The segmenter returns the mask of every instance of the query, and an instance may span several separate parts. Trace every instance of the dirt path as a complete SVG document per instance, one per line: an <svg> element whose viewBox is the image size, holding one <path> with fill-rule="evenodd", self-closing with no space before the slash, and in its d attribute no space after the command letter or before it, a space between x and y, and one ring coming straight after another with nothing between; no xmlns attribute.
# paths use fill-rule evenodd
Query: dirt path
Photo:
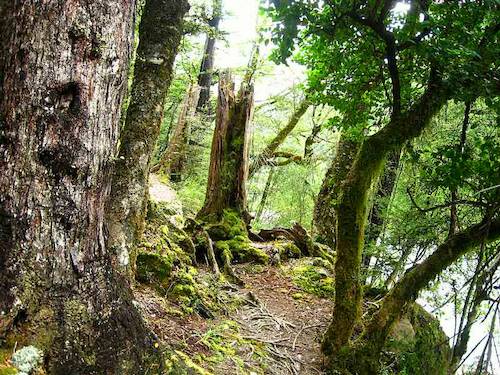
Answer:
<svg viewBox="0 0 500 375"><path fill-rule="evenodd" d="M320 350L320 343L321 337L327 326L332 310L332 302L303 292L294 285L289 277L283 274L278 268L271 266L258 273L247 273L243 267L237 271L239 275L245 282L245 287L242 291L256 297L256 305L248 304L241 308L236 317L246 332L257 340L266 343L274 360L268 374L322 374L323 357Z"/></svg>
<svg viewBox="0 0 500 375"><path fill-rule="evenodd" d="M136 290L136 298L139 305L159 339L176 350L181 350L201 366L215 375L257 374L283 375L322 374L323 357L320 350L321 335L325 330L332 312L332 302L304 292L295 286L290 276L277 266L253 266L248 264L236 266L235 271L245 283L244 287L227 286L220 290L218 296L222 304L239 299L238 308L227 313L220 314L213 319L204 319L195 313L185 316L172 313L175 304L158 296L155 292L147 287L141 287ZM200 274L209 275L208 271L200 270Z"/></svg>

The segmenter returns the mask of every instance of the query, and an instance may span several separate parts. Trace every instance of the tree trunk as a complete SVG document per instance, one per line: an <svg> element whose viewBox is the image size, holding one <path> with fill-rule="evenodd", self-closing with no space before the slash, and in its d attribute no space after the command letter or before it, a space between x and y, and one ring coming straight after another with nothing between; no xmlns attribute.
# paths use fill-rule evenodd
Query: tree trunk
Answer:
<svg viewBox="0 0 500 375"><path fill-rule="evenodd" d="M313 147L316 141L317 136L321 132L322 128L322 124L320 123L316 123L314 120L314 113L313 116L313 128L311 129L311 133L308 137L305 142L304 151L304 158L305 160L309 160L313 155Z"/></svg>
<svg viewBox="0 0 500 375"><path fill-rule="evenodd" d="M337 225L335 246L337 254L337 259L335 267L335 304L332 321L325 335L323 349L327 355L332 356L348 343L359 315L362 297L360 269L368 211L368 204L371 188L379 176L386 159L391 152L400 148L405 142L418 136L429 123L431 119L444 104L447 99L447 94L441 86L439 78L436 73L432 72L427 90L415 104L405 113L392 118L390 122L377 133L369 137L363 142L341 187L336 212Z"/></svg>
<svg viewBox="0 0 500 375"><path fill-rule="evenodd" d="M380 236L384 227L385 217L387 213L388 205L387 199L391 197L397 181L399 165L401 156L401 150L399 149L390 153L382 175L379 182L377 190L375 194L374 200L369 219L369 225L367 233L367 243L375 243ZM372 258L371 254L364 251L362 259L363 271L363 281L367 280L366 279L370 263Z"/></svg>
<svg viewBox="0 0 500 375"><path fill-rule="evenodd" d="M209 33L205 42L204 53L201 64L198 79L198 85L201 89L195 112L201 112L204 110L209 111L210 87L211 89L214 61L216 37ZM209 22L209 27L211 27L213 32L217 33L222 14L222 0L214 0L213 5L213 13L212 18Z"/></svg>
<svg viewBox="0 0 500 375"><path fill-rule="evenodd" d="M177 124L171 137L170 138L168 146L159 163L153 168L153 171L160 171L170 176L171 181L176 182L181 182L186 162L189 133L189 127L195 113L196 107L200 93L200 87L196 85L191 85L182 105Z"/></svg>
<svg viewBox="0 0 500 375"><path fill-rule="evenodd" d="M231 209L236 211L246 220L249 216L247 209L247 197L246 184L248 173L249 131L249 124L253 107L253 86L244 82L238 93L234 93L234 83L228 72L220 77L216 125L213 138L211 156L205 202L203 207L198 214L199 218L208 221L219 220L225 209Z"/></svg>
<svg viewBox="0 0 500 375"><path fill-rule="evenodd" d="M257 211L255 219L259 221L261 217L267 202L267 200L271 186L273 182L275 170L272 166L269 170L268 178L267 178L266 182Z"/></svg>
<svg viewBox="0 0 500 375"><path fill-rule="evenodd" d="M107 245L116 257L117 266L130 274L135 264L134 248L137 240L142 236L147 199L147 189L151 155L155 147L163 117L165 99L172 77L173 65L182 34L182 20L189 7L185 0L146 0L139 29L139 42L134 72L134 78L126 120L120 140L120 147L113 178L111 197L107 214L109 236Z"/></svg>
<svg viewBox="0 0 500 375"><path fill-rule="evenodd" d="M469 125L469 121L472 102L468 100L465 104L464 116L461 129L460 142L457 147L459 152L463 154L465 150L467 132ZM450 236L454 234L458 229L459 224L458 221L458 210L456 204L452 204L450 207L450 222L448 235ZM459 201L458 192L456 188L452 188L451 191L451 202Z"/></svg>
<svg viewBox="0 0 500 375"><path fill-rule="evenodd" d="M359 148L360 141L349 137L346 133L342 133L338 142L336 155L332 164L328 170L323 181L321 188L315 203L314 212L314 222L319 235L324 242L331 248L335 248L336 216L335 207L342 184L348 173Z"/></svg>
<svg viewBox="0 0 500 375"><path fill-rule="evenodd" d="M120 111L127 82L127 66L131 52L134 6L133 0L82 1L47 1L42 2L2 2L2 56L3 66L0 103L0 242L0 337L18 345L34 345L44 351L47 374L138 374L144 371L141 365L147 342L147 334L126 282L113 268L111 256L105 245L104 212L110 189L113 153L117 144Z"/></svg>
<svg viewBox="0 0 500 375"><path fill-rule="evenodd" d="M288 124L283 128L279 132L273 139L265 149L256 157L254 162L250 166L249 176L251 177L264 165L272 158L275 152L278 148L285 140L287 136L291 133L307 110L310 106L310 102L305 98L299 105L289 120Z"/></svg>

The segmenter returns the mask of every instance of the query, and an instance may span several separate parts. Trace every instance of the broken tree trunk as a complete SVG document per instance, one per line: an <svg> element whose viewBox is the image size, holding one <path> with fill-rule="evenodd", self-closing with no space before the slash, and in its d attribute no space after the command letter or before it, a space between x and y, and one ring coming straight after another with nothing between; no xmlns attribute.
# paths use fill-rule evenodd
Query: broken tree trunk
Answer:
<svg viewBox="0 0 500 375"><path fill-rule="evenodd" d="M109 196L114 152L118 141L120 113L127 82L127 68L132 46L132 35L135 0L110 0L103 2L76 0L33 2L23 1L1 2L2 24L1 71L0 127L0 341L36 346L45 353L44 366L48 374L138 374L147 371L141 364L151 343L126 282L113 267L112 256L105 245L104 219L106 202Z"/></svg>
<svg viewBox="0 0 500 375"><path fill-rule="evenodd" d="M229 209L238 212L244 220L248 222L246 181L248 175L249 125L253 107L253 86L244 82L238 93L234 92L234 81L229 73L225 73L220 77L216 126L214 133L205 202L197 217L205 221L216 221L221 218L224 210Z"/></svg>
<svg viewBox="0 0 500 375"><path fill-rule="evenodd" d="M200 93L200 87L196 85L191 85L182 105L176 126L171 137L167 148L160 161L152 170L154 173L158 171L170 176L170 180L174 182L180 182L186 165L187 151L190 130L190 126L196 110L196 106Z"/></svg>
<svg viewBox="0 0 500 375"><path fill-rule="evenodd" d="M143 231L147 200L147 190L151 155L155 147L163 117L165 99L172 77L173 65L182 34L182 23L184 15L189 8L186 0L146 0L139 30L139 42L134 72L134 78L124 128L120 140L120 147L114 173L110 201L107 209L108 237L107 246L115 253L117 265L131 276L135 262L135 246Z"/></svg>
<svg viewBox="0 0 500 375"><path fill-rule="evenodd" d="M273 139L265 149L257 156L253 162L250 167L249 173L249 177L252 177L260 168L268 163L272 159L275 152L297 125L299 121L306 112L311 104L307 99L304 99L298 106L285 127L281 129L277 135Z"/></svg>

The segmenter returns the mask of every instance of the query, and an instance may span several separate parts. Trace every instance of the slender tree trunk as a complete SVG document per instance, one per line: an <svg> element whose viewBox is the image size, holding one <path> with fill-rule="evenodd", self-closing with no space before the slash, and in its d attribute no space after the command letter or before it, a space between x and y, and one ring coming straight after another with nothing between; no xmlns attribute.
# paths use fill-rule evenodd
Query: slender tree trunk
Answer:
<svg viewBox="0 0 500 375"><path fill-rule="evenodd" d="M200 93L200 88L196 85L191 85L182 105L176 126L171 137L170 137L168 146L160 161L152 170L155 171L160 171L170 176L171 181L176 182L180 182L185 168L186 162L190 123L191 123L193 118Z"/></svg>
<svg viewBox="0 0 500 375"><path fill-rule="evenodd" d="M256 215L256 220L259 221L261 217L265 207L269 193L271 186L273 182L274 178L275 169L271 167L269 170L269 172L267 180L261 198Z"/></svg>
<svg viewBox="0 0 500 375"><path fill-rule="evenodd" d="M135 1L129 0L93 1L89 0L61 1L48 1L41 2L14 1L0 3L2 10L2 95L0 99L0 248L0 338L23 345L35 345L44 352L47 374L143 374L141 365L147 342L147 334L126 282L113 268L111 255L105 245L104 215L106 202L110 191L113 153L117 144L120 111L127 83L127 67L130 55Z"/></svg>
<svg viewBox="0 0 500 375"><path fill-rule="evenodd" d="M182 34L182 19L188 8L188 3L184 0L146 0L139 30L139 43L130 100L125 124L120 140L120 147L114 174L111 194L112 198L108 207L107 217L108 223L108 246L115 255L118 267L130 274L134 267L135 261L134 249L136 242L142 235L147 199L147 191L150 161L159 133L161 123L163 118L165 98L172 78L173 65Z"/></svg>
<svg viewBox="0 0 500 375"><path fill-rule="evenodd" d="M404 248L401 254L401 256L398 260L397 263L389 276L384 284L385 288L388 290L392 288L400 276L403 272L406 266L407 261L412 252L412 247L407 247L409 248Z"/></svg>
<svg viewBox="0 0 500 375"><path fill-rule="evenodd" d="M386 160L390 152L401 148L404 143L418 136L446 101L447 95L440 85L439 77L433 71L428 88L419 100L405 113L395 117L383 128L377 133L369 137L362 143L346 178L341 186L336 213L337 226L335 247L337 252L337 259L335 267L335 304L332 321L325 335L323 346L325 353L331 357L348 343L360 312L362 296L360 269L368 211L368 206L370 191L373 184L378 178Z"/></svg>
<svg viewBox="0 0 500 375"><path fill-rule="evenodd" d="M250 167L249 176L251 177L264 165L268 163L273 156L275 152L297 125L299 121L306 112L310 105L310 102L306 99L300 103L284 128L282 128L265 149L257 156L253 162Z"/></svg>
<svg viewBox="0 0 500 375"><path fill-rule="evenodd" d="M312 128L311 133L308 137L305 142L304 151L304 159L307 160L311 158L313 154L313 147L316 140L317 135L321 132L322 128L322 124L314 122L314 120L313 121L314 123ZM314 114L313 117L314 118Z"/></svg>
<svg viewBox="0 0 500 375"><path fill-rule="evenodd" d="M209 111L210 87L211 89L214 62L215 46L216 40L215 36L209 33L205 42L204 53L201 64L198 79L198 86L200 86L201 90L197 104L196 109L197 112L201 112L204 110ZM212 32L217 32L222 14L222 0L213 0L213 13L212 18L209 22L209 26L212 28Z"/></svg>
<svg viewBox="0 0 500 375"><path fill-rule="evenodd" d="M464 153L465 149L466 140L469 123L470 113L472 104L469 100L465 105L464 115L464 119L463 119L459 145L458 146L458 151L462 154ZM458 229L458 212L456 203L450 206L450 215L449 236L453 235ZM451 201L454 202L459 199L457 189L451 189Z"/></svg>
<svg viewBox="0 0 500 375"><path fill-rule="evenodd" d="M369 224L366 243L376 243L382 232L388 207L388 203L387 200L391 197L397 181L399 165L401 156L401 150L399 149L390 153L382 175L380 179L369 218ZM366 279L372 256L364 250L362 259L363 271L363 281L366 281Z"/></svg>
<svg viewBox="0 0 500 375"><path fill-rule="evenodd" d="M208 221L219 220L225 209L231 209L240 213L243 219L248 219L246 182L248 174L249 124L253 108L253 86L244 82L239 92L234 93L234 83L229 73L225 73L220 77L216 127L214 132L205 202L203 207L198 214L198 217Z"/></svg>
<svg viewBox="0 0 500 375"><path fill-rule="evenodd" d="M452 369L457 370L463 357L466 353L472 327L478 318L480 311L481 303L489 298L491 290L494 286L494 282L492 280L500 264L500 252L490 261L488 266L483 269L478 277L474 278L469 291L475 290L471 295L473 295L472 302L469 307L466 303L459 328L457 338L453 348ZM478 264L477 271L482 267L483 263L479 262Z"/></svg>

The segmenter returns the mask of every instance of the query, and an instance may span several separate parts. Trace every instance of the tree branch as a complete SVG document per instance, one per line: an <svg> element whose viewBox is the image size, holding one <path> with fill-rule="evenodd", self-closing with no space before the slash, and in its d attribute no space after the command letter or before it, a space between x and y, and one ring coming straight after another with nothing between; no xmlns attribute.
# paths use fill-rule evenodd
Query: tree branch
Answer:
<svg viewBox="0 0 500 375"><path fill-rule="evenodd" d="M372 30L384 41L386 48L385 53L386 51L387 64L392 84L393 108L393 117L399 117L401 113L401 85L399 71L397 63L397 49L394 34L386 29L382 19L374 20L376 19L361 16L353 11L348 13L351 18L362 25L369 27ZM389 3L393 1L387 1L384 7Z"/></svg>
<svg viewBox="0 0 500 375"><path fill-rule="evenodd" d="M419 292L431 281L443 271L462 256L482 243L492 242L500 238L500 218L490 220L485 219L481 222L471 226L466 229L451 236L444 242L425 260L407 272L400 281L397 282L395 286L384 298L381 307L371 320L364 335L378 345L383 345L392 325L400 316L406 305L414 300Z"/></svg>
<svg viewBox="0 0 500 375"><path fill-rule="evenodd" d="M418 209L421 213L425 213L433 211L438 209L450 207L450 206L462 204L463 205L468 205L476 207L484 207L482 208L488 207L488 205L482 202L465 200L456 200L442 204L426 208L421 208L416 202L413 196L409 187L407 189L407 193L414 207Z"/></svg>
<svg viewBox="0 0 500 375"><path fill-rule="evenodd" d="M278 132L278 133L268 145L255 159L252 163L249 170L249 177L251 177L264 165L272 158L278 148L297 125L301 117L304 115L311 104L308 99L304 99L299 105L289 120L287 125Z"/></svg>

